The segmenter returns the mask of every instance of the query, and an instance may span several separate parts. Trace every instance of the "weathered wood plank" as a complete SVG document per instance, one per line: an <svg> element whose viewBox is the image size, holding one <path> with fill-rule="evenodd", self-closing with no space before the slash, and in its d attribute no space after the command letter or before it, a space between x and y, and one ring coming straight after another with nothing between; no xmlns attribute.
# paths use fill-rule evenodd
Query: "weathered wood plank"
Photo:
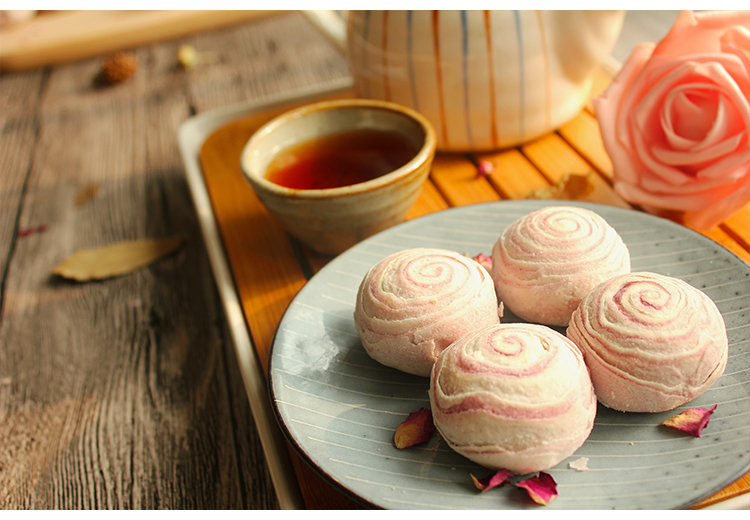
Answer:
<svg viewBox="0 0 750 520"><path fill-rule="evenodd" d="M2 309L2 289L4 285L7 265L17 239L17 229L29 223L19 221L23 191L28 178L37 138L37 122L38 110L37 105L40 94L45 84L46 74L40 71L33 71L28 73L0 77L0 100L4 100L0 106L0 158L2 165L0 172L0 313Z"/></svg>
<svg viewBox="0 0 750 520"><path fill-rule="evenodd" d="M201 52L214 53L217 61L210 67L197 67L184 73L190 77L190 92L196 111L200 112L250 100L264 100L280 92L295 93L310 87L348 78L349 73L346 61L298 12L286 15L275 16L255 22L195 36L187 40Z"/></svg>
<svg viewBox="0 0 750 520"><path fill-rule="evenodd" d="M18 241L8 271L0 336L0 365L2 370L0 439L6 449L0 457L0 505L7 508L80 509L275 507L268 477L263 478L263 455L260 447L244 438L253 435L248 413L239 416L230 407L244 394L236 368L226 366L233 358L219 324L221 316L202 240L182 172L174 137L178 126L190 113L185 93L168 92L174 45L138 52L141 68L133 81L107 89L94 89L91 80L99 70L97 59L58 68L51 73L39 117L39 130L20 218L27 223L48 222L48 231ZM75 250L125 239L178 235L187 236L186 245L173 257L121 278L88 284L69 283L50 276L50 268ZM99 188L83 205L75 204L81 189L95 185ZM234 387L227 385L227 374L233 375Z"/></svg>

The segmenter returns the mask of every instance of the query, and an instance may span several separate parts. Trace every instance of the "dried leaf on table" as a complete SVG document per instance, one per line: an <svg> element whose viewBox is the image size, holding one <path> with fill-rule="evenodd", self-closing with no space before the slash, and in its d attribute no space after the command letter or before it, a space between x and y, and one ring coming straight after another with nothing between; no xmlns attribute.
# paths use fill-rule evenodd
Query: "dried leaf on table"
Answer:
<svg viewBox="0 0 750 520"><path fill-rule="evenodd" d="M98 194L100 190L100 185L92 183L84 186L79 190L76 196L75 202L75 206L79 207L85 204L92 199Z"/></svg>
<svg viewBox="0 0 750 520"><path fill-rule="evenodd" d="M176 251L185 240L181 237L153 240L124 241L100 248L79 251L52 269L53 274L79 281L84 281L108 278L123 275L152 263L159 259Z"/></svg>
<svg viewBox="0 0 750 520"><path fill-rule="evenodd" d="M555 199L562 200L573 200L580 199L588 195L592 192L594 187L589 178L590 173L582 175L569 173L564 176L556 185L545 188L540 188L531 193L529 198L549 200Z"/></svg>

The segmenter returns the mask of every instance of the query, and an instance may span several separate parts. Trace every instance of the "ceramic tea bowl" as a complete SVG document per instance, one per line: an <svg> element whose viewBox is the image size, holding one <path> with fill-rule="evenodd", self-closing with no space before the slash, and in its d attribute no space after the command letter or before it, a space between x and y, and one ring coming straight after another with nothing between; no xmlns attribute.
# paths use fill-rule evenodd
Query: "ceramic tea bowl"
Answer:
<svg viewBox="0 0 750 520"><path fill-rule="evenodd" d="M350 99L314 103L288 112L272 120L257 131L246 144L241 157L241 168L247 180L265 207L288 233L317 252L329 255L337 255L363 239L403 221L416 199L431 168L436 148L435 132L428 120L413 110L393 103L374 100ZM269 166L278 154L293 147L328 136L363 129L397 133L407 140L415 151L413 157L403 166L368 181L326 189L294 189L270 181L267 177Z"/></svg>

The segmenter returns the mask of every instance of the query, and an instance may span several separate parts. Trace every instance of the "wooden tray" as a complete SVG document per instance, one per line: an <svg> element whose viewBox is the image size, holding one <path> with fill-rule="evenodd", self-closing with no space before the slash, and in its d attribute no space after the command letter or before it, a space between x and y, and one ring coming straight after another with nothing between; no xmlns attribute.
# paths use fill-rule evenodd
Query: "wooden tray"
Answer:
<svg viewBox="0 0 750 520"><path fill-rule="evenodd" d="M261 107L241 107L201 116L181 130L180 143L211 259L230 323L237 332L238 355L256 420L269 460L269 467L283 507L305 507L309 509L353 509L361 506L341 494L316 474L290 449L280 448L279 435L265 391L266 362L275 329L289 303L309 278L331 259L310 251L289 238L268 214L242 176L239 165L240 152L254 131L271 118L293 107L319 99L351 96L350 84L335 84L329 89L270 102ZM496 200L529 198L536 190L558 185L567 174L587 175L591 188L579 200L630 208L611 188L612 165L602 145L597 122L590 106L556 132L518 148L480 155L438 155L429 179L408 218L413 218L451 207ZM749 204L723 223L705 234L750 263L750 208ZM749 507L750 476L749 472L726 488L695 507ZM490 161L496 168L487 178L476 175L478 161ZM602 72L597 79L594 93L602 92L611 79Z"/></svg>

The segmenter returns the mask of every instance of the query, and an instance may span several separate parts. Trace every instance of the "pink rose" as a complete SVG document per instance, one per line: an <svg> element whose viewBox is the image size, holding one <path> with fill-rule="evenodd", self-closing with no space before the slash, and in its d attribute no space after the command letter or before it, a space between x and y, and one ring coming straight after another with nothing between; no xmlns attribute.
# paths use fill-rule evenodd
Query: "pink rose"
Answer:
<svg viewBox="0 0 750 520"><path fill-rule="evenodd" d="M696 13L683 11L671 29L658 45L643 43L635 47L622 69L608 89L593 101L605 148L614 164L614 188L626 200L650 210L676 210L684 213L686 223L698 229L709 229L738 210L750 200L750 11Z"/></svg>

